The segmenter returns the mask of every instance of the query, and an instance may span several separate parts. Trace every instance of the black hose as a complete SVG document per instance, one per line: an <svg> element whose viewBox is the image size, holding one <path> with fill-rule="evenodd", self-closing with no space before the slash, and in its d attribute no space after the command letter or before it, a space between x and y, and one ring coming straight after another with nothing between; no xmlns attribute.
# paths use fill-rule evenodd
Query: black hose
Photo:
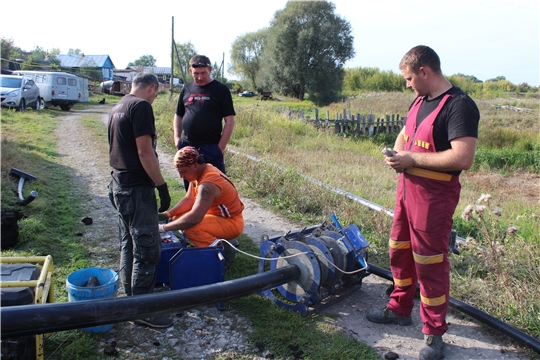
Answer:
<svg viewBox="0 0 540 360"><path fill-rule="evenodd" d="M1 337L6 338L38 334L103 325L167 314L176 311L186 310L203 305L216 303L244 296L272 288L300 278L301 270L297 265L289 265L278 269L261 273L238 279L202 286L145 295L141 295L118 298L62 303L53 303L41 305L26 305L6 307L2 307L2 315Z"/></svg>
<svg viewBox="0 0 540 360"><path fill-rule="evenodd" d="M519 343L534 350L536 353L540 354L540 341L527 334L496 318L480 310L457 299L450 297L449 303L451 307L468 315L493 328L510 337ZM393 277L391 271L371 264L370 263L368 272L386 279L393 281Z"/></svg>

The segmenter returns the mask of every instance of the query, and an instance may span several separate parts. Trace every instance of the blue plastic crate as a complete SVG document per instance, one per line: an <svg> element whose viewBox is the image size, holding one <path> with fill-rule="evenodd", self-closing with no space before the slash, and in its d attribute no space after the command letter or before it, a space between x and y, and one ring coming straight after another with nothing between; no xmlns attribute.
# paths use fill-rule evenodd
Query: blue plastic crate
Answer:
<svg viewBox="0 0 540 360"><path fill-rule="evenodd" d="M225 266L225 262L223 254L223 246L217 246L215 247L187 248L180 249L170 260L169 265L169 285L172 290L176 290L193 287L211 284L224 281Z"/></svg>
<svg viewBox="0 0 540 360"><path fill-rule="evenodd" d="M169 283L169 263L171 258L180 250L184 248L183 244L179 242L162 242L161 258L158 266L157 273L156 284L163 284Z"/></svg>

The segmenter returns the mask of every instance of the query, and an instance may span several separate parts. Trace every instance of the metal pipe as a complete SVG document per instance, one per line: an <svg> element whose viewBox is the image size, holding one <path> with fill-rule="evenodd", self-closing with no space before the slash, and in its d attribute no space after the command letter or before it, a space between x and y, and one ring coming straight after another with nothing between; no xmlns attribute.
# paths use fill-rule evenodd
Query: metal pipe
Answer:
<svg viewBox="0 0 540 360"><path fill-rule="evenodd" d="M174 311L186 310L203 305L216 303L244 296L279 286L300 278L301 270L297 265L289 265L278 269L242 278L203 286L157 293L118 298L62 303L53 303L41 305L31 305L3 307L1 314L2 318L1 337L5 338L39 334L81 328L96 326L161 315L169 314Z"/></svg>
<svg viewBox="0 0 540 360"><path fill-rule="evenodd" d="M24 198L23 193L23 188L25 180L36 180L36 177L30 174L24 172L13 167L10 171L10 175L14 176L19 178L18 189L18 194L19 200L18 205L24 206L28 204L34 200L38 195L37 191L32 190L30 194L27 198Z"/></svg>
<svg viewBox="0 0 540 360"><path fill-rule="evenodd" d="M510 337L519 343L534 350L536 353L540 354L540 341L527 334L496 318L480 310L457 299L450 297L449 303L451 307L468 315L493 328ZM368 272L386 279L393 281L393 277L391 271L371 264L370 263Z"/></svg>

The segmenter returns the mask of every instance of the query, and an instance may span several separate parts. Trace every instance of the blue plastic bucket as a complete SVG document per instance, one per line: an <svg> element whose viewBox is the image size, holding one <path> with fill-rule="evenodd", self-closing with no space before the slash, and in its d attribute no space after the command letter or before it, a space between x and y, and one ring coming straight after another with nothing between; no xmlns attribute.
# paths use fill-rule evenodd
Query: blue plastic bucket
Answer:
<svg viewBox="0 0 540 360"><path fill-rule="evenodd" d="M67 277L66 284L69 302L103 299L116 297L119 284L118 275L114 270L99 268L88 268L74 271ZM109 331L112 328L113 324L84 328L83 330L88 332L101 333ZM98 279L100 286L85 286L92 276L94 276Z"/></svg>

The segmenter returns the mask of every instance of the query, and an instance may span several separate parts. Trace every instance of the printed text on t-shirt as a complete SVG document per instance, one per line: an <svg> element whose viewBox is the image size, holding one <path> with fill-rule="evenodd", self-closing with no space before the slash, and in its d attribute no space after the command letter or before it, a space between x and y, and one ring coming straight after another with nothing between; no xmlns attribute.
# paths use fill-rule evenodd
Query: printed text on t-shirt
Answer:
<svg viewBox="0 0 540 360"><path fill-rule="evenodd" d="M196 101L206 101L210 100L210 95L208 94L190 94L190 95L185 103L187 105L188 105Z"/></svg>

